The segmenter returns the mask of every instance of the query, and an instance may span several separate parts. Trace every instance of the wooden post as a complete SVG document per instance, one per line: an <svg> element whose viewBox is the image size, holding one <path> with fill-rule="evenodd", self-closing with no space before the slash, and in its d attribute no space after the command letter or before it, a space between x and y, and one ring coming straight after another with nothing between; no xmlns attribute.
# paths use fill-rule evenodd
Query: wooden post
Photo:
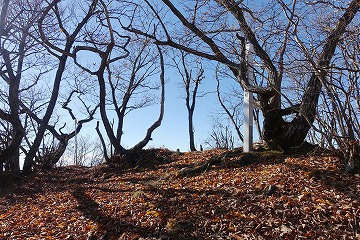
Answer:
<svg viewBox="0 0 360 240"><path fill-rule="evenodd" d="M252 151L253 139L253 95L250 91L244 90L244 139L243 152L248 152ZM246 54L247 58L248 70L247 75L249 83L252 84L254 83L254 79L253 64L254 60L253 53L253 46L251 43L247 43L246 46Z"/></svg>

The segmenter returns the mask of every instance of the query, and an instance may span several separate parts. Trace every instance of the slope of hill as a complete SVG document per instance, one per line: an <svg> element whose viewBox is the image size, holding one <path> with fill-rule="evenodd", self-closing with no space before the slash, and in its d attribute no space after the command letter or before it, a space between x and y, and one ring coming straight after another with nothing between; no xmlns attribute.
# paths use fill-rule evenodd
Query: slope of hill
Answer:
<svg viewBox="0 0 360 240"><path fill-rule="evenodd" d="M360 173L350 175L341 170L342 163L337 157L325 155L284 156L278 153L271 152L244 154L234 151L217 150L189 153L175 153L162 149L148 150L149 154L143 154L136 167L125 166L114 168L103 166L92 168L73 166L57 168L45 173L37 173L25 180L0 191L0 239L202 239L360 239Z"/></svg>

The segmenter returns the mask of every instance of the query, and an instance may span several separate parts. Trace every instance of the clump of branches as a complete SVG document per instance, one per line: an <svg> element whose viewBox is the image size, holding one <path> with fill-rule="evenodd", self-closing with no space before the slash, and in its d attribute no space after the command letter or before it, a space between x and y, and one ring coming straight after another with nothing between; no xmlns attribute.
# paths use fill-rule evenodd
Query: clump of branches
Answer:
<svg viewBox="0 0 360 240"><path fill-rule="evenodd" d="M345 170L349 172L354 172L359 167L360 159L360 124L359 119L360 115L359 94L359 76L358 71L339 69L334 66L330 71L332 72L331 77L327 79L323 79L326 83L325 90L321 94L321 104L318 109L318 116L317 123L314 127L313 139L321 143L322 146L341 153L345 162Z"/></svg>
<svg viewBox="0 0 360 240"><path fill-rule="evenodd" d="M211 131L209 134L208 138L205 140L205 144L209 146L210 148L225 149L234 149L236 146L237 148L236 143L237 143L236 138L233 133L233 132L229 126L224 124L223 122L216 120L215 120Z"/></svg>
<svg viewBox="0 0 360 240"><path fill-rule="evenodd" d="M345 161L345 169L349 172L354 172L360 166L360 74L360 66L359 64L360 58L357 52L360 46L359 40L348 35L343 40L339 46L339 51L342 56L341 60L333 61L332 65L327 70L327 77L321 78L324 89L321 93L321 103L318 108L318 116L317 121L314 127L313 139L321 143L322 147L329 148L329 149L339 151L342 155ZM350 27L349 31L357 32L359 35L359 30Z"/></svg>

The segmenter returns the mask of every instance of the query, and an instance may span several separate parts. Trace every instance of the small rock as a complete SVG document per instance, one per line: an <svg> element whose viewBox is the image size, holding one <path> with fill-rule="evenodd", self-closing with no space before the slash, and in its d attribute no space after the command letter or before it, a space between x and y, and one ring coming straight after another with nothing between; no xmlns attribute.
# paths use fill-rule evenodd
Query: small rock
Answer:
<svg viewBox="0 0 360 240"><path fill-rule="evenodd" d="M281 225L280 230L283 234L286 234L292 232L292 229L284 225Z"/></svg>
<svg viewBox="0 0 360 240"><path fill-rule="evenodd" d="M265 195L270 196L276 192L278 188L276 185L270 185L265 192Z"/></svg>

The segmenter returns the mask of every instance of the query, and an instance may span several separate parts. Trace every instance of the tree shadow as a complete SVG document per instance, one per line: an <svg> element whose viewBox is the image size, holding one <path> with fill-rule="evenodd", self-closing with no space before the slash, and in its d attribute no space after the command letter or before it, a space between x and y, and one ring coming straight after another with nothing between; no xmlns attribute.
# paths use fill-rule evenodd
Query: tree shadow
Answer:
<svg viewBox="0 0 360 240"><path fill-rule="evenodd" d="M119 239L126 232L130 232L140 237L152 237L156 229L146 228L140 227L133 224L128 220L121 219L107 214L101 211L101 206L88 195L83 189L77 188L72 193L73 197L77 200L78 204L79 204L77 208L83 215L83 216L97 224L100 228L99 227L100 232L87 238L90 239L104 239L102 240L111 239Z"/></svg>
<svg viewBox="0 0 360 240"><path fill-rule="evenodd" d="M134 218L130 215L123 218L115 213L112 215L107 214L102 210L103 206L96 202L84 188L76 188L72 193L73 197L78 201L78 208L84 217L96 223L100 226L101 231L98 235L94 235L92 239L120 239L123 233L127 232L135 235L139 238L131 238L134 239L142 238L149 239L177 239L181 240L190 239L205 239L198 224L199 220L203 222L205 218L210 218L214 215L226 215L229 210L219 206L213 205L209 202L203 202L209 195L215 198L222 197L229 197L234 196L230 192L221 189L217 190L206 190L202 191L194 189L177 189L173 188L165 189L150 185L145 181L142 180L136 183L144 185L144 189L138 192L143 192L136 198L144 198L138 202L145 202L153 204L154 209L161 211L161 217L157 218L155 226L143 227L137 225L143 220ZM198 214L182 214L190 208L194 206L199 212L205 213L201 216ZM113 191L95 187L97 189L103 191ZM202 195L203 200L192 196L197 196ZM147 212L151 213L153 208L148 208ZM145 216L148 216L144 211Z"/></svg>
<svg viewBox="0 0 360 240"><path fill-rule="evenodd" d="M154 208L160 210L163 214L161 222L162 230L161 236L167 239L217 239L217 237L205 236L210 233L206 229L211 227L211 222L215 219L219 219L228 214L231 209L211 201L214 199L229 198L234 197L232 193L222 189L216 190L209 190L183 189L169 188L165 189L159 188L149 188L144 191L152 192L158 198L148 199L154 204Z"/></svg>

